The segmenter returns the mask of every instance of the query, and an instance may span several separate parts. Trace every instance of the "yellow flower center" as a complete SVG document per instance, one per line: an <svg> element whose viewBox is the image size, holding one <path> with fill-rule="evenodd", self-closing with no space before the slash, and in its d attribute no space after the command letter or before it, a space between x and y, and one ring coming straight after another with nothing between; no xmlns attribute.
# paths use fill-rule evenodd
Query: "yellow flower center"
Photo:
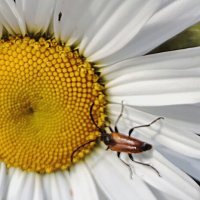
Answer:
<svg viewBox="0 0 200 200"><path fill-rule="evenodd" d="M17 37L13 37L6 40L0 40L0 141L0 160L6 163L7 167L18 167L27 171L33 171L41 173L46 173L61 169L66 169L72 165L71 158L72 153L79 147L89 141L98 137L99 133L93 123L90 116L90 108L92 103L95 103L92 115L100 127L103 123L105 117L104 113L105 97L102 91L103 87L100 83L99 77L95 72L93 66L80 56L78 50L74 50L69 47L59 44L54 40L46 40L42 37L37 41L28 37L21 38ZM85 156L91 149L95 145L92 143L77 151L72 161L76 162Z"/></svg>

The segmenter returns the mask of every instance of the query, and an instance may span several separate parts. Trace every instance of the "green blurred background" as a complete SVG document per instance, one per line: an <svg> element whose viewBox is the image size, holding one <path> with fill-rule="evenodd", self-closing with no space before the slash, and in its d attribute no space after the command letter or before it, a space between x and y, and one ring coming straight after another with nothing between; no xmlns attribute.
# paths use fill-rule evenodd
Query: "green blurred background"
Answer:
<svg viewBox="0 0 200 200"><path fill-rule="evenodd" d="M185 31L179 34L173 38L169 40L157 48L152 51L151 53L156 53L161 52L174 50L188 48L193 47L200 46L200 23L199 23L186 30Z"/></svg>

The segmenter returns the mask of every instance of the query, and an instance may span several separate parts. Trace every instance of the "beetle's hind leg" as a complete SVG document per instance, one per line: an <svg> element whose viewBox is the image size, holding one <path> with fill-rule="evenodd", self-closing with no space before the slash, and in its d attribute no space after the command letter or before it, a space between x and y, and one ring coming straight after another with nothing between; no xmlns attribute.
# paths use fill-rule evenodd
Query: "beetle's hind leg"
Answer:
<svg viewBox="0 0 200 200"><path fill-rule="evenodd" d="M133 175L133 170L130 165L120 158L120 156L121 152L117 152L117 155L120 160L121 161L129 168L130 172L130 176L132 179Z"/></svg>
<svg viewBox="0 0 200 200"><path fill-rule="evenodd" d="M160 178L161 176L158 170L151 165L146 163L138 162L140 161L135 161L132 155L133 154L128 154L128 155L131 160L132 161L138 164L144 165L150 167L157 173Z"/></svg>

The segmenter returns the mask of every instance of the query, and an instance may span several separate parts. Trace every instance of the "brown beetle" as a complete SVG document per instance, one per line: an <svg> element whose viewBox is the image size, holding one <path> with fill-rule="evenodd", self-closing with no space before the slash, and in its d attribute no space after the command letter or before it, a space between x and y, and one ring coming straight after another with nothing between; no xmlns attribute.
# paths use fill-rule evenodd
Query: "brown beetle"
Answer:
<svg viewBox="0 0 200 200"><path fill-rule="evenodd" d="M129 136L122 134L118 131L117 124L119 120L122 117L124 106L122 101L122 106L120 114L117 119L115 123L114 130L109 126L107 127L110 129L111 133L107 133L105 129L106 128L99 127L96 123L93 117L92 112L94 104L94 103L91 105L90 110L90 117L94 124L101 134L99 138L89 141L79 147L72 153L71 157L71 161L73 161L74 154L79 150L90 143L93 142L97 141L99 139L106 145L107 145L107 149L118 152L117 153L117 155L121 161L131 169L130 165L120 158L120 154L123 153L127 153L129 157L133 162L144 165L150 167L157 172L157 173L160 177L160 174L157 169L150 165L151 164L144 163L137 161L135 161L132 155L132 154L141 153L148 150L152 149L152 145L137 139L133 137L131 137L132 132L136 129L138 128L147 127L151 126L151 125L161 119L165 119L163 117L159 117L152 121L151 123L134 127L129 130Z"/></svg>

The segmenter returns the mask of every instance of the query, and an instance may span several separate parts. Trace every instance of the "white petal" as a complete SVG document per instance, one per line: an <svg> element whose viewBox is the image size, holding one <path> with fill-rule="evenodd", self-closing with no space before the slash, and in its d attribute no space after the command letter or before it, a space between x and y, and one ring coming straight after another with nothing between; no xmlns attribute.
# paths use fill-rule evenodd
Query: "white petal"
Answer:
<svg viewBox="0 0 200 200"><path fill-rule="evenodd" d="M129 200L136 199L140 200L145 199L143 200L150 199L155 199L148 187L147 187L141 179L136 176L134 176L131 180L130 175L130 173L129 168L122 163L117 157L118 156L114 154L109 151L108 151L97 149L86 161L91 171L99 186L106 194L109 198L109 199L120 200L124 199Z"/></svg>
<svg viewBox="0 0 200 200"><path fill-rule="evenodd" d="M148 56L144 56L137 59L131 59L111 66L111 69L117 70L110 75L110 70L102 69L102 76L104 76L108 83L106 85L108 94L110 95L110 101L119 102L123 99L129 104L133 105L142 106L181 104L187 104L196 103L200 102L200 68L198 63L200 62L199 54L200 52L200 48L196 48L187 50L176 51L172 53L165 53L154 55ZM185 62L186 57L189 59Z"/></svg>
<svg viewBox="0 0 200 200"><path fill-rule="evenodd" d="M6 199L9 200L9 199L14 200L18 199L23 200L28 200L26 199L33 200L45 200L44 191L42 186L41 177L43 175L41 175L34 173L28 173L14 168L10 168L9 171L9 177L10 175L9 181L9 185Z"/></svg>
<svg viewBox="0 0 200 200"><path fill-rule="evenodd" d="M42 190L46 199L51 200L52 200L51 191L50 192L52 177L51 178L52 174L46 174L41 177L41 181L37 183L41 184L42 181L42 186L44 187L41 187Z"/></svg>
<svg viewBox="0 0 200 200"><path fill-rule="evenodd" d="M52 29L55 38L58 40L60 39L61 25L60 27L59 19L60 15L62 17L61 15L64 15L61 13L65 10L61 9L64 7L64 2L63 0L60 0L56 1L56 2L53 15L53 20L51 21L53 21L52 25L53 31Z"/></svg>
<svg viewBox="0 0 200 200"><path fill-rule="evenodd" d="M189 157L183 156L183 155L171 150L167 148L162 146L158 146L157 149L169 160L182 170L191 176L200 181L200 168L199 170L200 163L200 159L194 159Z"/></svg>
<svg viewBox="0 0 200 200"><path fill-rule="evenodd" d="M159 116L163 116L163 115L168 118L170 118L169 121L170 124L172 124L177 127L181 127L186 130L187 130L192 133L200 133L200 108L197 104L194 104L190 105L178 105L166 106L146 107L136 107L140 110L144 112L150 113Z"/></svg>
<svg viewBox="0 0 200 200"><path fill-rule="evenodd" d="M87 13L83 19L82 17L83 24L87 24L85 23L89 22L86 27L84 31L81 32L83 32L83 36L80 43L79 48L80 52L83 53L85 48L86 48L95 35L97 34L100 28L101 27L105 24L108 18L110 18L111 12L112 14L114 9L115 11L122 3L122 1L118 0L114 0L108 1L104 0L100 1L96 0L91 1L93 2L90 6L89 13Z"/></svg>
<svg viewBox="0 0 200 200"><path fill-rule="evenodd" d="M65 172L60 172L56 173L56 177L58 186L60 189L60 194L63 199L63 200L68 199L68 200L72 199L72 195L70 181L69 172L67 171Z"/></svg>
<svg viewBox="0 0 200 200"><path fill-rule="evenodd" d="M114 79L118 78L120 69L124 74L126 74L132 72L138 72L148 70L165 70L169 69L174 70L172 69L178 70L194 68L196 67L199 68L199 64L200 60L199 56L200 52L200 47L195 47L197 48L191 48L174 51L166 52L155 54L140 56L136 58L129 59L101 68L101 70L102 76L106 76L106 78L110 81Z"/></svg>
<svg viewBox="0 0 200 200"><path fill-rule="evenodd" d="M67 45L73 45L78 39L80 43L80 39L85 29L87 29L87 25L93 18L93 12L90 11L90 9L92 2L91 0L81 1L83 0L70 1L72 0L60 0L56 1L55 9L53 19L53 26L55 38L62 41L63 43L67 43ZM87 20L84 19L87 18Z"/></svg>
<svg viewBox="0 0 200 200"><path fill-rule="evenodd" d="M156 189L152 186L148 184L148 185L152 191L154 195L155 195L158 200L181 200L177 197L178 198L173 198L172 196L168 195L165 193L163 193L163 192Z"/></svg>
<svg viewBox="0 0 200 200"><path fill-rule="evenodd" d="M50 198L51 200L56 199L61 200L62 197L61 197L58 185L57 184L56 175L53 173L52 173L48 175L50 178L50 184L49 193L51 194L51 198Z"/></svg>
<svg viewBox="0 0 200 200"><path fill-rule="evenodd" d="M109 64L118 61L126 59L126 58L135 57L139 55L143 55L167 40L171 38L175 35L181 32L185 29L194 24L198 22L200 18L200 1L193 0L187 1L189 0L183 0L179 1L174 1L167 6L157 12L145 25L141 31L136 35L131 42L119 51L113 55L100 61L105 64L105 63Z"/></svg>
<svg viewBox="0 0 200 200"><path fill-rule="evenodd" d="M128 155L123 155L123 159L133 167L133 172L139 177L152 186L158 190L169 196L170 196L174 199L178 198L183 199L198 200L200 193L200 188L193 180L180 170L169 162L160 154L154 150L141 154L133 154L134 159L143 163L149 164L155 168L160 173L161 177L155 172L155 170L148 166L146 166L132 162L127 156ZM92 168L97 169L96 164L99 168L100 163L104 161L103 166L108 170L110 169L109 166L111 166L111 170L115 169L113 165L118 166L110 156L108 160L109 163L107 167L104 159L106 158L107 154L102 156L98 163L97 157L93 163ZM110 172L110 175L106 174L112 181L114 177L119 176L119 170L117 173L115 170L115 175ZM185 191L184 188L189 188L187 189L191 191ZM95 171L95 176L98 172L100 171ZM135 175L133 175L133 182L135 178ZM115 184L118 181L114 179ZM103 176L103 171L100 176ZM122 192L122 189L119 191ZM139 193L139 188L138 191ZM132 192L133 194L133 189Z"/></svg>
<svg viewBox="0 0 200 200"><path fill-rule="evenodd" d="M7 189L8 182L6 181L8 181L7 176L7 169L4 163L0 163L0 200L6 199L5 198L5 197Z"/></svg>
<svg viewBox="0 0 200 200"><path fill-rule="evenodd" d="M45 199L41 182L41 175L36 174L34 173L30 173L30 174L17 169L12 168L14 169L14 173L10 172L12 173L10 180L7 196L6 200L17 200L15 199L25 200L29 199L30 200L45 200Z"/></svg>
<svg viewBox="0 0 200 200"><path fill-rule="evenodd" d="M174 93L176 94L170 93L166 94L150 95L144 95L126 96L122 95L116 96L113 95L108 99L112 102L119 102L123 99L124 100L130 105L135 104L133 105L144 106L166 105L181 104L191 104L196 103L200 101L200 91L195 91L191 92L186 91L178 93ZM123 90L127 89L131 89L129 88L125 88L124 86ZM148 99L148 104L147 102Z"/></svg>
<svg viewBox="0 0 200 200"><path fill-rule="evenodd" d="M191 1L183 0L181 1L175 1L168 6L164 8L150 19L146 26L135 39L135 43L136 47L134 48L141 47L141 48L137 50L137 56L138 55L144 54L147 52L151 50L165 41L171 38L175 35L181 32L188 27L198 22L199 22L200 18L200 2L195 0L189 0Z"/></svg>
<svg viewBox="0 0 200 200"><path fill-rule="evenodd" d="M26 31L25 22L24 24L23 14L16 4L15 3L14 1L6 1L2 0L0 3L0 20L3 25L10 34L20 34L25 35Z"/></svg>
<svg viewBox="0 0 200 200"><path fill-rule="evenodd" d="M98 26L99 28L99 23L101 23L107 19L107 15L110 15L111 10L115 7L116 3L118 5L120 1L114 0L109 1L103 0L100 1L96 0L88 0L84 1L80 0L73 1L69 0L57 0L54 16L54 27L55 37L63 42L65 42L69 45L73 45L81 42L82 47L84 42L85 44L93 37L95 33L91 30ZM81 46L80 48L81 52L83 49ZM59 18L60 13L63 15ZM92 36L91 33L92 32Z"/></svg>
<svg viewBox="0 0 200 200"><path fill-rule="evenodd" d="M10 167L8 171L7 169L8 173L7 176L8 174L8 182L10 182L12 178L12 177L14 174L16 169L12 167L11 168Z"/></svg>
<svg viewBox="0 0 200 200"><path fill-rule="evenodd" d="M96 61L101 59L114 53L126 45L139 31L145 23L153 14L158 8L160 4L160 0L156 1L147 0L145 1L136 0L134 1L125 1L115 10L102 27L100 27L96 35L92 39L86 47L84 52L83 52L86 57L89 57L90 61Z"/></svg>
<svg viewBox="0 0 200 200"><path fill-rule="evenodd" d="M56 2L56 7L54 15L54 29L55 35L57 39L61 39L62 42L66 42L67 44L71 45L79 39L83 33L85 28L86 28L87 24L83 23L84 24L80 24L80 20L81 21L85 18L85 14L91 16L89 17L86 23L89 23L89 20L93 19L90 12L90 6L91 2L90 0L84 1L79 0L75 1L68 0L62 1L64 0L60 0Z"/></svg>
<svg viewBox="0 0 200 200"><path fill-rule="evenodd" d="M198 200L200 197L200 189L199 187L191 178L181 171L176 167L165 159L161 154L155 151L153 157L150 162L159 171L161 175L161 177L156 176L152 176L149 170L149 174L146 173L145 176L143 174L143 179L148 183L157 189L175 198L191 200ZM142 167L144 166L139 166Z"/></svg>
<svg viewBox="0 0 200 200"><path fill-rule="evenodd" d="M42 175L38 174L35 174L35 178L34 176L35 180L34 191L33 196L33 200L45 200L48 198L45 196L44 187L42 185Z"/></svg>
<svg viewBox="0 0 200 200"><path fill-rule="evenodd" d="M75 0L77 1L65 1L65 7L62 8L63 12L61 13L63 14L61 22L61 29L60 33L61 41L67 42L67 44L71 45L77 41L83 32L85 24L82 24L83 27L81 27L80 28L81 24L79 22L87 11L89 12L88 6L89 6L91 2L89 0L88 2L80 0ZM83 30L81 29L82 28L83 28ZM76 33L77 31L77 35Z"/></svg>
<svg viewBox="0 0 200 200"><path fill-rule="evenodd" d="M41 0L43 1L37 0L20 0L22 10L23 10L25 21L27 28L29 33L35 33L33 34L41 33L45 33L47 30L49 26L52 16L54 9L55 0Z"/></svg>
<svg viewBox="0 0 200 200"><path fill-rule="evenodd" d="M42 176L42 190L46 199L51 200L61 200L68 199L68 200L72 199L71 192L71 187L69 183L69 179L68 172L61 172L59 171L54 173L48 174L46 174Z"/></svg>
<svg viewBox="0 0 200 200"><path fill-rule="evenodd" d="M174 0L163 0L162 3L161 8L165 7L174 2Z"/></svg>
<svg viewBox="0 0 200 200"><path fill-rule="evenodd" d="M98 194L95 185L94 181L91 176L91 175L85 165L86 164L80 163L78 163L78 164L71 168L70 171L70 182L72 187L73 195L73 199L78 200L86 199L89 200L98 200Z"/></svg>
<svg viewBox="0 0 200 200"><path fill-rule="evenodd" d="M110 95L122 96L131 95L152 95L157 94L159 95L163 93L175 93L190 92L194 90L194 93L200 89L200 67L199 69L181 70L154 70L132 73L124 75L115 80L111 82L108 82L106 86L109 90ZM132 83L131 81L132 78Z"/></svg>
<svg viewBox="0 0 200 200"><path fill-rule="evenodd" d="M54 200L54 199L59 200L63 200L67 199L68 200L72 199L72 197L70 191L71 188L65 174L63 173L65 172L57 172L52 174L51 175L51 187L49 191L51 194L51 199Z"/></svg>
<svg viewBox="0 0 200 200"><path fill-rule="evenodd" d="M34 183L35 185L35 173L33 173L29 172L28 174L27 172L24 182L25 183L24 186L23 185L22 190L20 200L33 200L33 195L34 190L33 190L35 186ZM24 173L26 173L25 171Z"/></svg>
<svg viewBox="0 0 200 200"><path fill-rule="evenodd" d="M195 158L200 158L200 137L181 127L177 127L170 123L166 117L164 120L160 120L153 124L149 127L140 128L136 129L134 134L139 138L143 136L152 140L153 141L163 145L170 149L178 152L184 155ZM126 105L123 113L123 117L120 121L118 126L120 131L124 131L124 127L127 127L127 130L125 130L124 134L127 134L129 129L136 126L141 125L148 124L157 118L159 116L154 116L150 114L140 111ZM116 105L110 104L108 107L108 111L112 113L109 114L110 119L113 121L118 117L120 113L121 105ZM165 117L164 115L161 117Z"/></svg>
<svg viewBox="0 0 200 200"><path fill-rule="evenodd" d="M13 174L9 184L7 196L7 200L14 200L19 199L21 198L21 194L24 186L25 186L25 183L26 173L25 173L18 169L15 169L14 174Z"/></svg>
<svg viewBox="0 0 200 200"><path fill-rule="evenodd" d="M139 56L136 58L128 59L120 62L116 62L115 64L103 67L104 68L100 67L101 69L102 75L107 77L108 81L118 77L119 75L118 71L122 69L125 74L133 71L134 70L135 72L147 70L166 69L186 69L190 68L199 67L200 58L199 57L200 51L200 47L195 47L197 48L191 48L174 51L148 55L143 56Z"/></svg>
<svg viewBox="0 0 200 200"><path fill-rule="evenodd" d="M0 23L0 39L2 37L3 31L3 26L1 22Z"/></svg>

